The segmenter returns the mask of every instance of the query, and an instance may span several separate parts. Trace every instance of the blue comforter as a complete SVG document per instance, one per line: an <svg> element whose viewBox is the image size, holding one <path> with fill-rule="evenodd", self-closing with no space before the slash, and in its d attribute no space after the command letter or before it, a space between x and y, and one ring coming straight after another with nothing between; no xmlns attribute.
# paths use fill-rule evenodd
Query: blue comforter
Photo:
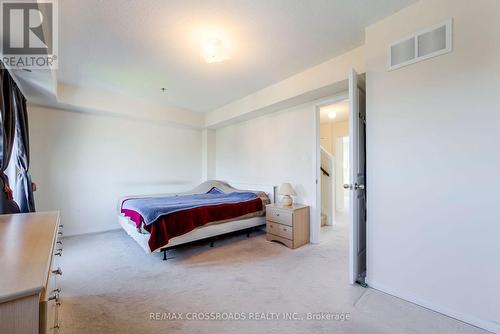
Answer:
<svg viewBox="0 0 500 334"><path fill-rule="evenodd" d="M125 200L122 205L122 209L133 210L140 214L143 218L145 225L149 225L155 222L161 216L176 212L203 206L214 205L239 203L257 198L256 194L252 192L239 192L225 193L216 188L212 188L209 192L202 194L181 195L143 198L133 198Z"/></svg>

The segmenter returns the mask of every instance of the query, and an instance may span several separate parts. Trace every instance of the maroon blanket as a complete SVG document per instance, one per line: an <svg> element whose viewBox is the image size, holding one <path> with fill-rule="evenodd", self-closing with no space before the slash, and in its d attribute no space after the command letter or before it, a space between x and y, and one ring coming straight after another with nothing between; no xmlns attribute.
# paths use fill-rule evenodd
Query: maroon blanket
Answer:
<svg viewBox="0 0 500 334"><path fill-rule="evenodd" d="M212 222L235 218L263 210L263 203L261 197L255 199L238 203L214 205L194 208L177 212L162 216L152 224L144 227L151 235L148 242L151 252L167 244L170 239L182 235L191 231L198 227L206 224ZM122 210L123 213L134 221L140 219L135 211L127 210Z"/></svg>

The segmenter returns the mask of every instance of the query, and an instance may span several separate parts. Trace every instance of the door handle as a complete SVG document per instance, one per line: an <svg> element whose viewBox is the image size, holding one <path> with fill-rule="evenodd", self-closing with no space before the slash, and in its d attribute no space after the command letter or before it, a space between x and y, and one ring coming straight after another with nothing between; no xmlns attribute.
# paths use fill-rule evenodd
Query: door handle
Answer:
<svg viewBox="0 0 500 334"><path fill-rule="evenodd" d="M345 184L344 183L343 188L347 190L352 189L352 185L350 184Z"/></svg>
<svg viewBox="0 0 500 334"><path fill-rule="evenodd" d="M357 190L365 190L365 185L363 184L355 184L354 189Z"/></svg>

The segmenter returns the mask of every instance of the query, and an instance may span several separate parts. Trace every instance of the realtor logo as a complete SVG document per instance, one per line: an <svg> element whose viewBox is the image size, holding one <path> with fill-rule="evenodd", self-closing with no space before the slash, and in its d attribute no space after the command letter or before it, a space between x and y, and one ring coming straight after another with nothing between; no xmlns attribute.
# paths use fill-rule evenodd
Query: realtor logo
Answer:
<svg viewBox="0 0 500 334"><path fill-rule="evenodd" d="M1 45L2 60L7 68L16 69L57 69L58 36L57 7L57 0L1 0L1 36L2 40Z"/></svg>

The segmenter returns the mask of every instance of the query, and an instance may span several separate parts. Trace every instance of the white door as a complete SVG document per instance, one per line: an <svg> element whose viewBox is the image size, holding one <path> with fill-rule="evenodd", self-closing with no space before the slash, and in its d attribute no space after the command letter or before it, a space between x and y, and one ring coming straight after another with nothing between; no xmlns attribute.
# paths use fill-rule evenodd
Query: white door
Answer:
<svg viewBox="0 0 500 334"><path fill-rule="evenodd" d="M350 284L357 282L364 284L366 269L366 198L365 179L366 175L365 126L366 105L365 86L364 79L358 75L353 68L350 73L349 82L350 114L349 119L350 135L349 139L350 149L350 167L351 173L349 182L343 186L350 191L349 215L350 219L350 235L349 262L350 268L349 273Z"/></svg>

